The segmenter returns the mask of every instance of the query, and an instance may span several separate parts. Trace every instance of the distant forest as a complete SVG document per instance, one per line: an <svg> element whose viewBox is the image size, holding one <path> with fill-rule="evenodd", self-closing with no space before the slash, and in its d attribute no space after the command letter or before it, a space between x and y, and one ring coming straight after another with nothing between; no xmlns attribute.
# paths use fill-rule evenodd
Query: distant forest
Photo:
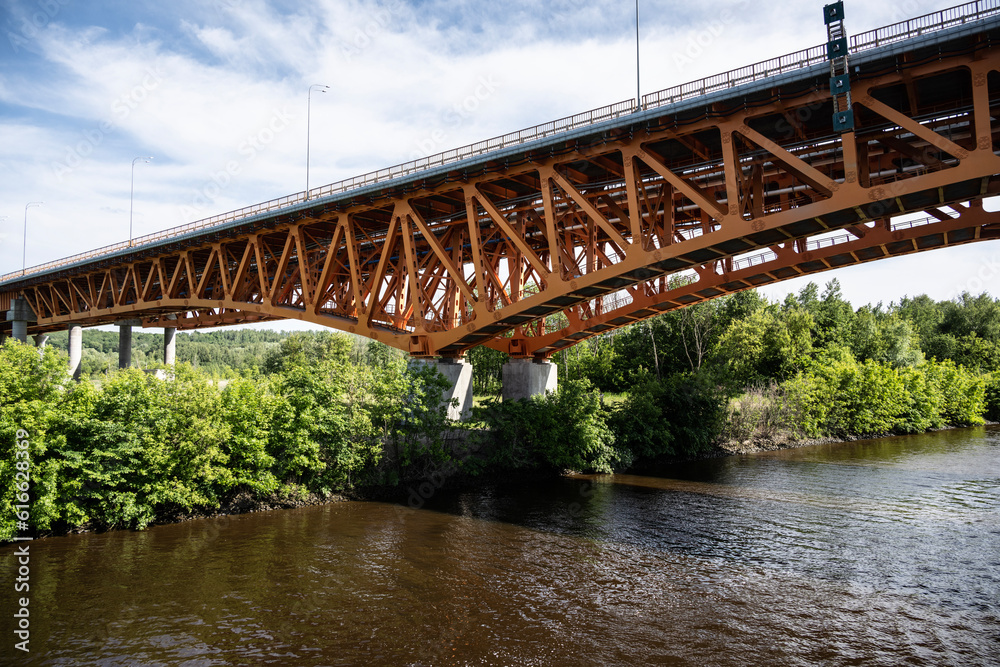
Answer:
<svg viewBox="0 0 1000 667"><path fill-rule="evenodd" d="M216 378L233 377L260 367L269 352L276 350L282 341L290 336L291 332L266 330L233 329L205 332L179 332L176 338L177 362L189 364ZM84 329L81 366L83 376L96 377L118 369L118 331L104 331L96 329ZM132 367L151 368L163 363L163 336L160 330L145 333L135 327L132 338ZM68 332L51 333L47 344L64 351L68 349ZM362 351L367 342L359 338L358 347Z"/></svg>

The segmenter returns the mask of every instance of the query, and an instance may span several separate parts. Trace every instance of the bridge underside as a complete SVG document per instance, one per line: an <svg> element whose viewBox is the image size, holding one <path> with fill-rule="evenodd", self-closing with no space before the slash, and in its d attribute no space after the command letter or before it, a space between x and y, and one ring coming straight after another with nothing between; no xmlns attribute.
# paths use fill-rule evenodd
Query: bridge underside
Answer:
<svg viewBox="0 0 1000 667"><path fill-rule="evenodd" d="M851 74L856 130L841 134L830 130L834 107L827 73L816 73L683 110L664 107L658 116L480 165L358 197L321 200L304 212L281 214L205 234L196 242L182 241L19 281L0 298L4 309L13 296L23 296L37 316L29 334L138 318L145 326L191 328L281 319L297 319L366 336L423 357L458 356L473 345L486 344L519 357L544 358L587 337L669 310L751 287L834 268L953 245L1000 238L1000 215L983 211L982 199L1000 192L1000 50L995 35L988 32L860 63Z"/></svg>

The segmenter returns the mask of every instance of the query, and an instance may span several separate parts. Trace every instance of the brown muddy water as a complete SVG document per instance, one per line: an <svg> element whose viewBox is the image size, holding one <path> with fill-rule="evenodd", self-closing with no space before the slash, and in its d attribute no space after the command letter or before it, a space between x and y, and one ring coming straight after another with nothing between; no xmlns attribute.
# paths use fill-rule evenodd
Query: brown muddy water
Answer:
<svg viewBox="0 0 1000 667"><path fill-rule="evenodd" d="M187 522L148 530L51 538L30 543L30 654L14 651L15 546L0 547L3 577L0 657L11 664L78 665L1000 665L1000 430L979 428L728 458L678 466L665 478L618 475L564 479L548 483L435 494L420 508L366 501Z"/></svg>

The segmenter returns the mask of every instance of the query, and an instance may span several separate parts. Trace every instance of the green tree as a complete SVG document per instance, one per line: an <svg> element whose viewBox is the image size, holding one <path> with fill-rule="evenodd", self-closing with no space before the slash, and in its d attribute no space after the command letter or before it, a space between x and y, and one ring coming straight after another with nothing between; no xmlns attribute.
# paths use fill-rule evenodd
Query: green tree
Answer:
<svg viewBox="0 0 1000 667"><path fill-rule="evenodd" d="M50 423L59 410L63 388L69 380L66 357L51 348L40 351L31 345L8 339L0 348L0 540L10 540L15 532L15 505L22 504L17 497L23 492L14 484L25 481L24 476L28 476L28 486L36 498L40 491L44 496L47 482L40 484L37 480L52 477L45 467L47 455ZM27 458L16 456L17 441L28 440L29 446ZM35 526L42 515L37 516L32 511L31 519ZM17 480L18 471L23 476Z"/></svg>
<svg viewBox="0 0 1000 667"><path fill-rule="evenodd" d="M711 354L711 366L734 392L756 383L766 383L771 380L781 381L791 376L803 366L812 347L811 334L812 318L803 308L781 312L773 308L758 309L746 318L733 321L719 338Z"/></svg>
<svg viewBox="0 0 1000 667"><path fill-rule="evenodd" d="M653 461L667 457L696 455L708 449L721 433L724 409L722 396L705 374L679 374L662 381L647 375L635 388L614 413L611 424L616 436L619 450L627 450L634 459Z"/></svg>
<svg viewBox="0 0 1000 667"><path fill-rule="evenodd" d="M607 423L607 415L598 395L587 380L571 380L561 382L557 391L515 402L491 402L476 411L478 416L489 428L489 437L493 442L490 464L506 470L543 469L554 471L568 470L610 473L621 460L621 454L614 446L614 435Z"/></svg>

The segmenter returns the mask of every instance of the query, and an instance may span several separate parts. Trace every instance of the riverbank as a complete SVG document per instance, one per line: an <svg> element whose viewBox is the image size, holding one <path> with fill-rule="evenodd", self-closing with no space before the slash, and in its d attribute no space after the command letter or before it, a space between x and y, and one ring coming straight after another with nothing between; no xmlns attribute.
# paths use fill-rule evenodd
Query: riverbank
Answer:
<svg viewBox="0 0 1000 667"><path fill-rule="evenodd" d="M705 458L715 458L729 456L735 456L818 445L837 444L914 434L885 433L878 435L855 435L843 437L797 438L786 432L782 432L771 436L759 436L743 441L730 440L721 442L713 447L713 452ZM959 430L972 427L966 426L949 426L940 428L929 429L924 433ZM986 420L984 426L997 426L1000 422Z"/></svg>
<svg viewBox="0 0 1000 667"><path fill-rule="evenodd" d="M437 492L473 491L486 487L531 485L577 474L573 469L557 472L546 470L505 470L490 467L474 475L462 469L461 465L452 463L425 470L424 474L405 479L394 485L377 485L361 487L342 493L323 494L290 490L274 493L262 498L255 498L251 493L243 491L224 501L219 507L178 510L157 518L149 526L161 526L197 520L348 502L384 502L402 504L418 510ZM666 458L653 462L643 462L616 473L665 475L672 466L703 460L752 455L758 453L821 445L840 444L895 435L806 438L796 438L785 432L769 436L759 436L743 441L722 441L698 455ZM133 529L116 527L108 528L89 522L81 525L39 533L35 539L90 533L101 533ZM459 430L448 439L452 452L461 456L460 445L467 445L467 432ZM958 430L964 427L948 427L932 431ZM998 422L986 422L995 426Z"/></svg>
<svg viewBox="0 0 1000 667"><path fill-rule="evenodd" d="M358 499L339 493L333 493L325 495L314 493L299 494L295 493L277 493L261 498L254 498L250 493L240 492L217 507L193 508L189 510L178 510L157 518L149 526L167 525L202 519L323 505L332 503L345 502ZM45 531L35 538L55 537L78 534L111 532L118 530L134 530L129 528L107 527L98 526L90 522L60 530Z"/></svg>

